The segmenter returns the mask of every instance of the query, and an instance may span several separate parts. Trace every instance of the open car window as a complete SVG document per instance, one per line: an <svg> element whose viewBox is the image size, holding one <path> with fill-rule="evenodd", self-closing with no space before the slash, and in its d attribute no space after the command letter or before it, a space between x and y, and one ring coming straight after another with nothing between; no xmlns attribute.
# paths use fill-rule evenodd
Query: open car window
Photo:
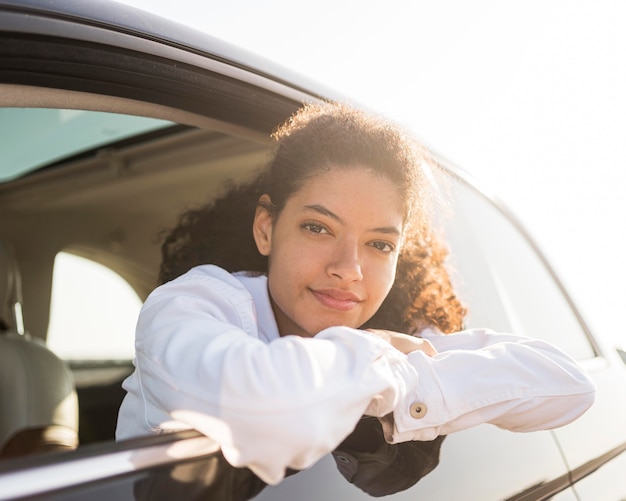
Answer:
<svg viewBox="0 0 626 501"><path fill-rule="evenodd" d="M83 360L131 360L134 355L133 343L135 326L142 301L129 284L119 275L105 266L91 260L68 253L62 252L56 256L53 277L50 324L47 340L48 347L63 359L76 361Z"/></svg>

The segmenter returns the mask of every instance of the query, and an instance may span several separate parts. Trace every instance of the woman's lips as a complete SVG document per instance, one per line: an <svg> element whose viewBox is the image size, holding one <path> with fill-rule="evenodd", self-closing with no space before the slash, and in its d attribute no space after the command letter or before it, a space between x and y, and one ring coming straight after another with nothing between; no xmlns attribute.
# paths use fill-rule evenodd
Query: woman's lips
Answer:
<svg viewBox="0 0 626 501"><path fill-rule="evenodd" d="M333 289L319 289L315 290L311 289L312 292L315 297L320 303L328 308L341 311L349 311L358 305L362 301L359 297L352 293L345 291Z"/></svg>

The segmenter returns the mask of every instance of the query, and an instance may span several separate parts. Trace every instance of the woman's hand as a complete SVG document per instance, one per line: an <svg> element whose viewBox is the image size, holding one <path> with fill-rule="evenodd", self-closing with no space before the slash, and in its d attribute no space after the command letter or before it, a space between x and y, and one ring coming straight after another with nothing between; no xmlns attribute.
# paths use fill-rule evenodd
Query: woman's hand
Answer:
<svg viewBox="0 0 626 501"><path fill-rule="evenodd" d="M396 349L405 354L408 354L415 351L421 351L431 357L437 354L437 352L433 346L428 340L392 331L376 329L367 329L367 331L377 336L386 341Z"/></svg>

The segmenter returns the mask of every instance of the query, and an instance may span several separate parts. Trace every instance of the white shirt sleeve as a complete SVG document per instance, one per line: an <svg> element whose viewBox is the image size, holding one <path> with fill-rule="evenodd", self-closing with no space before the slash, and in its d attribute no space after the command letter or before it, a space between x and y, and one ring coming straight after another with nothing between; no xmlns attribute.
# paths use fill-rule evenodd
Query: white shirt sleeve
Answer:
<svg viewBox="0 0 626 501"><path fill-rule="evenodd" d="M403 403L395 409L392 422L383 420L386 438L393 443L411 440L429 440L483 423L490 423L511 431L534 431L555 428L571 422L587 410L594 401L595 387L588 375L566 354L552 345L543 341L509 334L498 334L488 330L476 329L443 336L432 331L423 333L423 337L430 340L439 353L430 359L419 352L409 354L408 359L420 376L419 384L407 394Z"/></svg>
<svg viewBox="0 0 626 501"><path fill-rule="evenodd" d="M313 338L287 336L265 343L251 336L246 318L231 313L241 307L241 295L232 296L214 288L195 290L183 282L174 282L152 294L144 306L137 327L135 373L139 395L131 396L143 400L143 415L134 417L135 411L127 409L125 415L144 420L146 430L164 430L163 415L182 425L193 427L218 442L226 459L234 466L247 466L266 482L274 485L284 477L286 467L303 470L334 449L353 429L363 413L381 417L393 414L394 422L386 435L389 441L426 440L484 422L522 431L562 425L583 413L593 400L593 384L575 363L555 347L536 341L475 331L430 339L441 353L431 359L418 352L406 356L372 334L345 327L330 327Z"/></svg>

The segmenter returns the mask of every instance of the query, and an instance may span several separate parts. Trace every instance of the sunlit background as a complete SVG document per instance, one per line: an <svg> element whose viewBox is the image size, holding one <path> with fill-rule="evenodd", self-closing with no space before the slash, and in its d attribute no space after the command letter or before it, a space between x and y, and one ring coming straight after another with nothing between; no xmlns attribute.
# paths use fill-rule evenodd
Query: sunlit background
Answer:
<svg viewBox="0 0 626 501"><path fill-rule="evenodd" d="M123 0L127 4L162 15L241 46L339 90L351 98L410 126L427 146L471 173L502 199L525 224L564 281L594 329L601 330L619 342L626 342L626 328L622 319L626 297L626 267L623 217L626 212L626 25L626 2L619 0L528 0L522 1L482 0L317 0L313 3L288 0L230 0L226 2L203 2L192 0Z"/></svg>

